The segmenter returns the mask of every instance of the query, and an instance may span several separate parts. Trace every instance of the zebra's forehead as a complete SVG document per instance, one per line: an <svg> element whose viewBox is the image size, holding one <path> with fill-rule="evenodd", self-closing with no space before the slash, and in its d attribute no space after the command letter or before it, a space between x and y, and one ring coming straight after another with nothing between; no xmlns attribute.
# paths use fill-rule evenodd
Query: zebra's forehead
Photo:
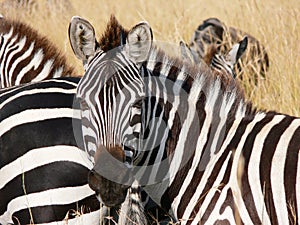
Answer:
<svg viewBox="0 0 300 225"><path fill-rule="evenodd" d="M116 84L116 82L120 77L122 80L122 82L129 83L133 82L141 86L143 85L141 78L140 72L136 64L131 61L123 52L121 48L117 48L107 52L101 52L96 55L89 63L85 73L78 85L76 97L83 99L88 95L86 94L96 90L99 90L105 86L109 80L111 81L113 78L114 82L112 83L110 82L109 85Z"/></svg>

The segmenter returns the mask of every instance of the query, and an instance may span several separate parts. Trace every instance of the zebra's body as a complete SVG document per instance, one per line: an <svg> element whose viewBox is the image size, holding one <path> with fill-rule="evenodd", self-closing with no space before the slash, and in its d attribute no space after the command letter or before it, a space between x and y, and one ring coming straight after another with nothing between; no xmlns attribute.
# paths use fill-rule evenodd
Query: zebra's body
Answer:
<svg viewBox="0 0 300 225"><path fill-rule="evenodd" d="M26 224L30 223L41 224L99 224L104 221L115 221L119 224L147 224L143 206L150 200L140 201L140 188L134 187L130 190L125 202L120 209L121 217L117 211L119 207L111 209L109 214L107 207L100 209L100 204L95 195L88 185L88 173L93 164L83 150L78 103L73 102L79 78L60 78L13 87L0 90L0 107L1 111L0 122L0 195L1 202L0 207L0 224ZM106 220L108 214L110 219ZM148 218L150 222L153 218ZM15 147L17 142L18 148ZM150 206L154 208L158 206Z"/></svg>
<svg viewBox="0 0 300 225"><path fill-rule="evenodd" d="M34 82L52 78L74 75L74 69L70 66L67 65L65 57L60 52L47 38L41 35L31 27L21 22L12 20L5 18L0 18L0 88L4 88L23 83Z"/></svg>
<svg viewBox="0 0 300 225"><path fill-rule="evenodd" d="M70 41L80 51L74 53L79 57L83 56L86 72L77 89L77 96L81 101L83 132L86 150L103 153L126 154L122 164L130 168L129 173L134 174L151 198L172 214L182 224L298 224L300 212L300 140L300 118L269 111L257 111L245 99L235 80L215 76L205 68L188 64L178 59L170 57L152 44L152 32L147 23L140 23L129 32L125 47L108 52L99 50L93 54L86 55L87 50L94 49L89 43L96 43L92 34L83 45ZM105 177L113 183L122 181L123 177L111 176L97 169L97 160L94 167L99 177ZM99 179L99 189L94 189L97 193L101 193L101 185L104 180ZM126 168L115 161L115 168ZM121 171L121 175L128 175Z"/></svg>
<svg viewBox="0 0 300 225"><path fill-rule="evenodd" d="M75 137L74 132L80 123L80 118L78 109L73 101L79 78L66 78L64 79L52 80L0 90L0 176L0 223L4 225L11 223L17 224L62 222L69 217L69 223L75 223L85 219L96 224L100 222L100 204L89 187L87 180L87 175L92 165L84 151L80 149L80 139ZM80 214L85 216L72 219Z"/></svg>

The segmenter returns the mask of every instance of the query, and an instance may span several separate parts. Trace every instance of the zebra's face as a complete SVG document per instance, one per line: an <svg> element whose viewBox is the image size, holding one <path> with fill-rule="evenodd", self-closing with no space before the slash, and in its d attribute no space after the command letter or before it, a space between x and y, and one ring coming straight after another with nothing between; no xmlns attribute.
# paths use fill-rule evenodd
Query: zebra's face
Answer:
<svg viewBox="0 0 300 225"><path fill-rule="evenodd" d="M92 158L95 156L100 155L94 159L95 163L93 170L90 174L90 185L104 203L110 206L119 204L125 199L124 194L131 183L131 179L128 177L134 153L137 147L138 139L137 134L140 121L135 118L141 118L137 109L144 96L144 85L140 70L143 62L147 59L152 43L152 34L151 29L146 22L141 22L131 29L126 40L127 44L107 52L97 50L93 53L92 51L97 45L93 36L94 32L91 27L88 31L80 32L71 32L74 36L70 37L72 47L76 55L81 58L85 66L86 71L77 88L77 96L81 103L82 131L86 150ZM77 25L78 29L90 27L85 20L85 26ZM103 157L105 151L108 157ZM85 33L90 35L82 37ZM117 155L123 157L114 157Z"/></svg>
<svg viewBox="0 0 300 225"><path fill-rule="evenodd" d="M127 194L127 190L130 186L132 184L130 170L123 164L124 160L124 152L116 148L110 148L108 153L107 148L101 147L97 151L95 157L95 165L88 175L88 180L90 188L95 191L97 198L98 196L99 201L104 202L106 206L111 207L119 205L125 200ZM103 173L110 174L109 179L102 175ZM112 180L119 181L117 182L112 182Z"/></svg>
<svg viewBox="0 0 300 225"><path fill-rule="evenodd" d="M85 75L81 80L77 89L77 98L79 98L81 103L81 112L83 129L82 129L84 137L86 150L93 156L100 146L105 146L107 149L112 148L122 149L126 146L134 149L137 141L132 134L136 124L132 124L131 122L135 106L144 95L143 87L144 85L140 75L138 66L126 57L126 53L121 49L116 49L107 53L103 52L98 53L88 66ZM140 121L135 122L140 124Z"/></svg>

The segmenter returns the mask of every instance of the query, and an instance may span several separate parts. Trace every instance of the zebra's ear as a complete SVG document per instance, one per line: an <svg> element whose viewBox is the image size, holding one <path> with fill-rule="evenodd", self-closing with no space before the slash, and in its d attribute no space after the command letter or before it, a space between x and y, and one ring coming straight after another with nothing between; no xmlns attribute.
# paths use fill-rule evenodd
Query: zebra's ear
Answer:
<svg viewBox="0 0 300 225"><path fill-rule="evenodd" d="M151 28L147 22L140 22L140 23L133 27L129 32L126 40L125 51L129 58L138 65L147 60L152 44L153 38L153 37Z"/></svg>
<svg viewBox="0 0 300 225"><path fill-rule="evenodd" d="M247 48L248 43L248 39L246 35L239 43L235 44L229 52L227 57L228 57L230 63L231 61L232 65L235 65L236 63L246 50Z"/></svg>
<svg viewBox="0 0 300 225"><path fill-rule="evenodd" d="M86 20L80 17L76 16L71 19L71 20L68 33L69 33L69 38L71 46L76 57L82 60L85 66L88 62L94 55L99 45L98 44L95 37L95 32L93 26Z"/></svg>
<svg viewBox="0 0 300 225"><path fill-rule="evenodd" d="M193 54L192 53L190 49L187 45L187 44L182 41L180 41L179 46L180 44L180 49L182 58L185 60L186 60L191 63L195 63L194 60Z"/></svg>

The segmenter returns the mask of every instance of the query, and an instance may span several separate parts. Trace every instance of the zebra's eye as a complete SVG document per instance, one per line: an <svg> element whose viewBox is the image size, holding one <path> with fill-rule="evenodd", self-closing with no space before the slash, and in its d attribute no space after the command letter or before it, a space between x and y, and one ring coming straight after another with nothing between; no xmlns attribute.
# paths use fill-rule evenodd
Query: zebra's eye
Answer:
<svg viewBox="0 0 300 225"><path fill-rule="evenodd" d="M135 101L131 106L131 107L138 108L140 109L142 106L144 99L142 96L141 98Z"/></svg>
<svg viewBox="0 0 300 225"><path fill-rule="evenodd" d="M144 99L142 98L140 99L139 99L131 105L130 116L130 126L134 126L139 123L141 122L141 112L142 106Z"/></svg>

